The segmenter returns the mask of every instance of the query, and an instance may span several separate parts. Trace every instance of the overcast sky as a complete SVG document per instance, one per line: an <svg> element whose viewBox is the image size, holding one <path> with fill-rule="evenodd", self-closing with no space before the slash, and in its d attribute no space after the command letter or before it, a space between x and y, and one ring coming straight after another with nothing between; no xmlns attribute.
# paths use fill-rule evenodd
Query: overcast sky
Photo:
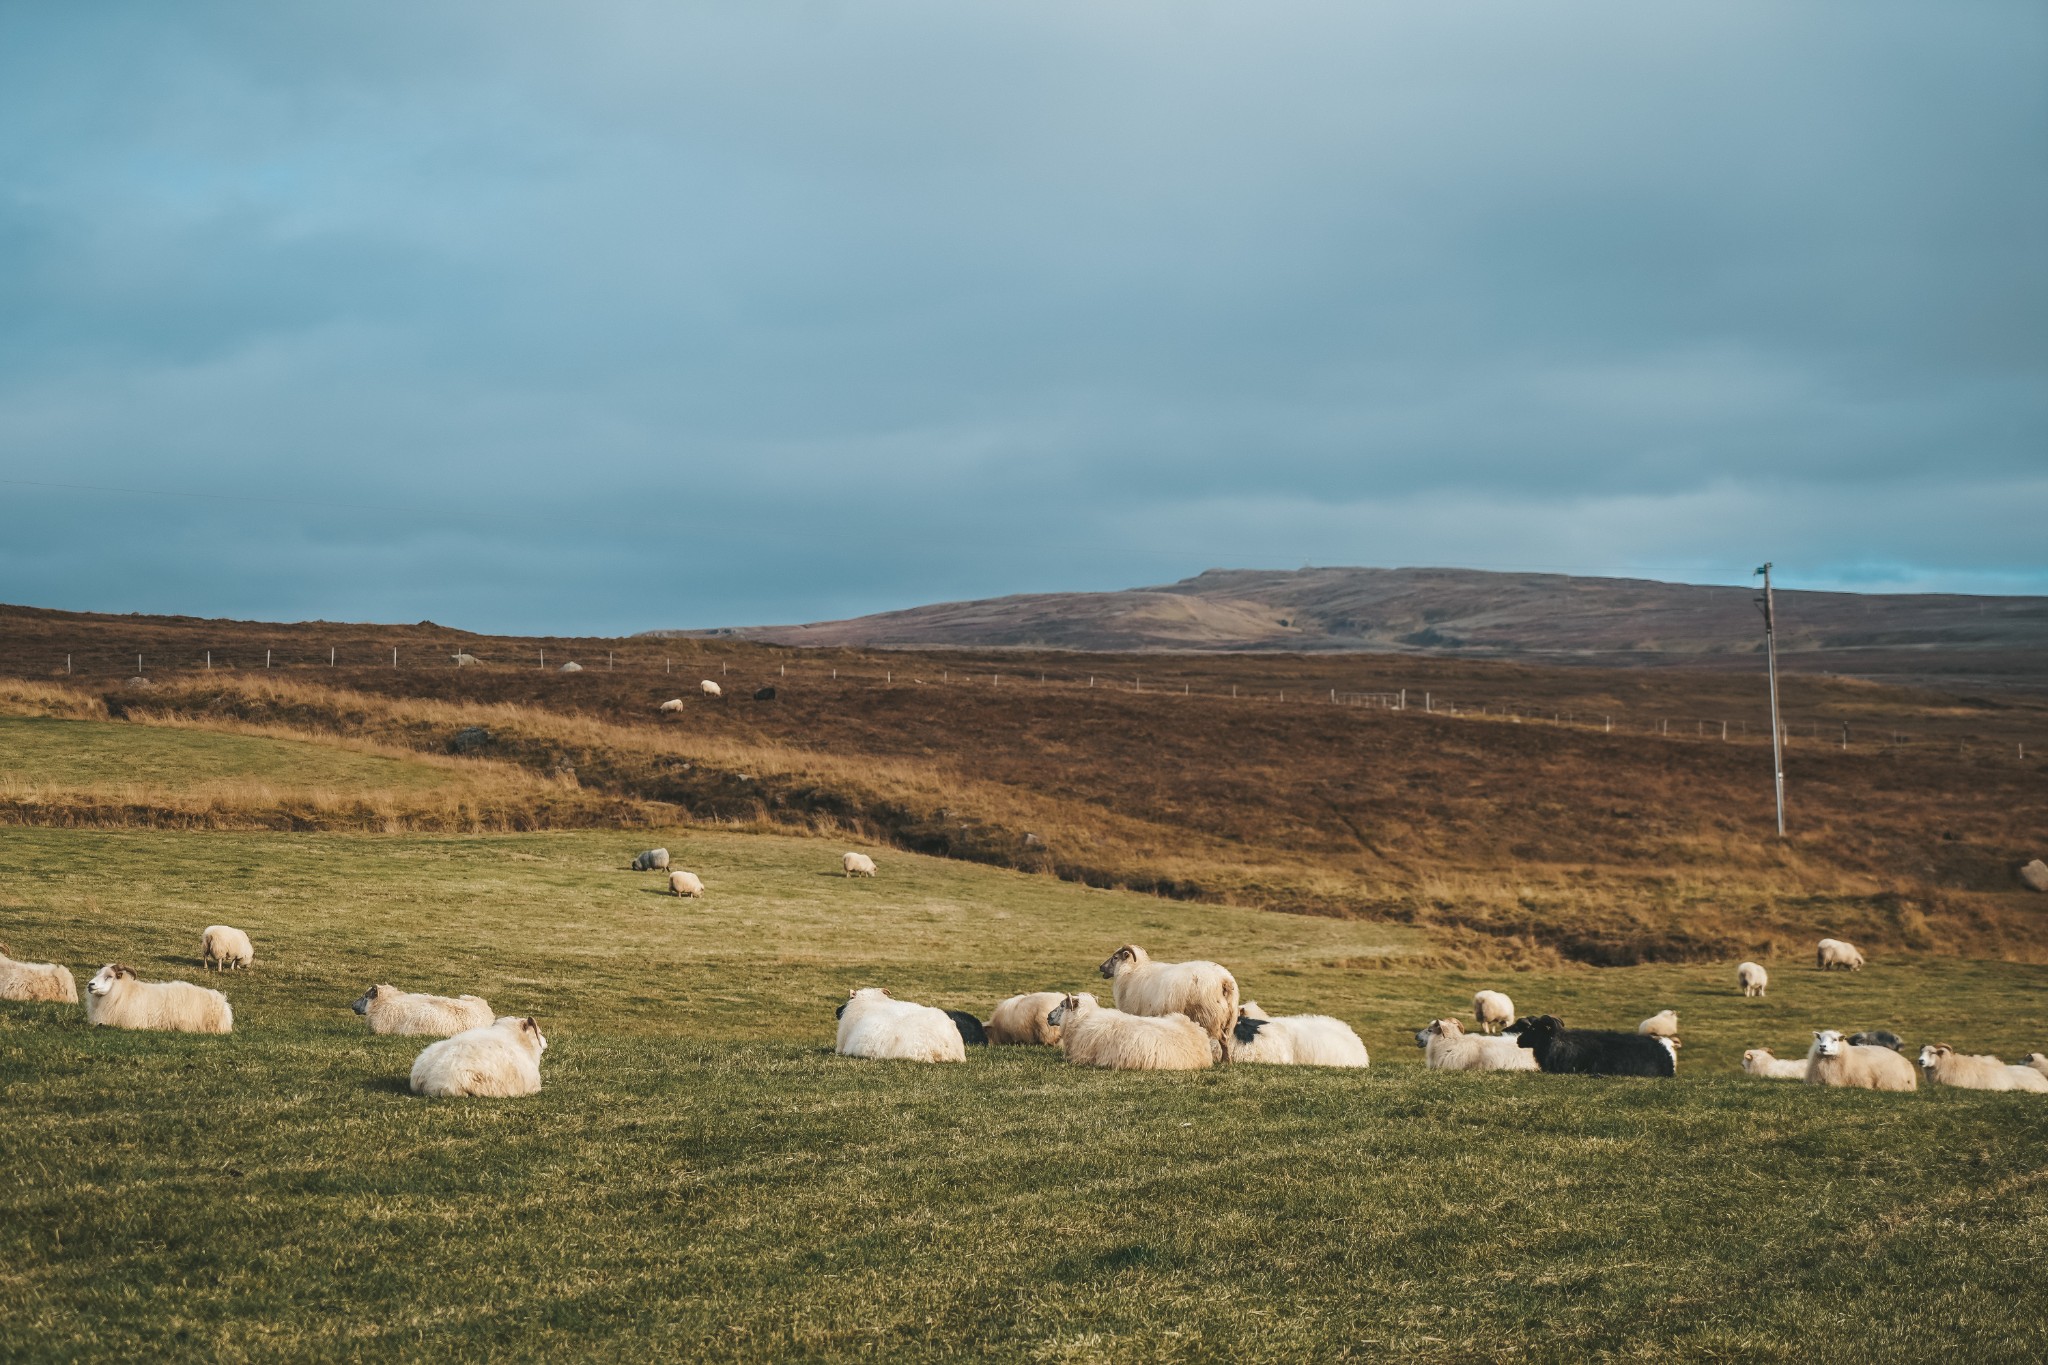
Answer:
<svg viewBox="0 0 2048 1365"><path fill-rule="evenodd" d="M1770 557L1790 585L2048 593L2048 6L2035 1L1590 3L1436 0L833 3L95 4L0 5L0 600L79 609L443 622L482 630L588 632L819 619L951 598L1162 583L1211 567L1455 564L1733 582Z"/></svg>

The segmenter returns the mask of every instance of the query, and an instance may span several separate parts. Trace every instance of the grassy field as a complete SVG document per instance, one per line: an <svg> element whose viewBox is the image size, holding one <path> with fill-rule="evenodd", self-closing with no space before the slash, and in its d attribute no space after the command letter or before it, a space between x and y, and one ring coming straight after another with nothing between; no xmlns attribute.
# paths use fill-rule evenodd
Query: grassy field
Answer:
<svg viewBox="0 0 2048 1365"><path fill-rule="evenodd" d="M1780 959L1768 1000L1742 1000L1729 963L1486 973L1438 971L1421 929L1167 901L883 850L874 882L838 878L836 842L694 831L446 837L11 828L0 832L0 933L21 955L89 971L118 957L150 977L194 976L198 929L229 921L256 938L256 970L227 978L238 1030L227 1039L89 1031L80 1009L0 1004L0 1358L144 1356L173 1359L556 1358L1169 1360L1436 1359L2041 1359L2048 1341L2036 1300L2048 1271L2048 1101L1942 1091L1890 1097L1746 1080L1736 1066L1745 1045L1798 1052L1814 1027L1877 1027L2014 1054L2048 1045L2048 972L2018 964L1876 954L1865 973L1826 975ZM1275 1012L1315 1008L1353 1021L1375 1056L1364 1075L1244 1067L1186 1076L1084 1073L1039 1050L997 1049L950 1068L832 1057L832 1007L855 984L983 1012L1013 990L1092 985L1093 964L1133 939L1163 955L1215 955ZM1426 1074L1408 1033L1434 1015L1464 1012L1481 983L1580 1025L1626 1025L1664 1005L1679 1010L1686 1046L1676 1082ZM509 1102L415 1100L402 1083L420 1040L369 1037L347 1003L375 980L413 989L481 992L500 1010L536 1013L552 1040L540 1096ZM676 902L624 864L659 841L710 884L705 903Z"/></svg>

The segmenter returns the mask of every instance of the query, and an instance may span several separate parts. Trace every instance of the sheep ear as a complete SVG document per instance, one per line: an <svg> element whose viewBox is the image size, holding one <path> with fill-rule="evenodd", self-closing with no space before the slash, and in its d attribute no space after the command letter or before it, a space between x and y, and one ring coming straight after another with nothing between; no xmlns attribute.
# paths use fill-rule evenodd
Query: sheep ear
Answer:
<svg viewBox="0 0 2048 1365"><path fill-rule="evenodd" d="M538 1027L536 1019L531 1016L524 1018L522 1025L522 1029L538 1032Z"/></svg>
<svg viewBox="0 0 2048 1365"><path fill-rule="evenodd" d="M847 993L847 998L850 1000L854 998L857 993L857 988L850 988Z"/></svg>

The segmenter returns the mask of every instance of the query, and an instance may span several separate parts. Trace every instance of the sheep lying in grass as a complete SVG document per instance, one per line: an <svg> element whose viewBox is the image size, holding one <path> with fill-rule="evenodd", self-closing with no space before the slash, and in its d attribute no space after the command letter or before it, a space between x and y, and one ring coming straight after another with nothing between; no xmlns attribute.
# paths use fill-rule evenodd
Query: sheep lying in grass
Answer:
<svg viewBox="0 0 2048 1365"><path fill-rule="evenodd" d="M1569 1030L1554 1015L1517 1019L1507 1030L1521 1046L1534 1052L1539 1068L1546 1073L1573 1074L1626 1075L1665 1078L1675 1076L1676 1050L1671 1039L1615 1031Z"/></svg>
<svg viewBox="0 0 2048 1365"><path fill-rule="evenodd" d="M699 875L683 870L675 870L670 873L668 885L670 893L678 897L702 898L705 893L705 887Z"/></svg>
<svg viewBox="0 0 2048 1365"><path fill-rule="evenodd" d="M1668 1008L1641 1021L1637 1029L1638 1034L1661 1038L1676 1038L1678 1031L1678 1018L1676 1012Z"/></svg>
<svg viewBox="0 0 2048 1365"><path fill-rule="evenodd" d="M631 870L641 872L653 870L664 871L669 869L671 861L669 851L665 848L654 848L637 854L631 863Z"/></svg>
<svg viewBox="0 0 2048 1365"><path fill-rule="evenodd" d="M1515 1019L1515 1009L1511 998L1504 993L1491 990L1481 990L1473 996L1473 1014L1481 1031L1490 1034L1496 1034Z"/></svg>
<svg viewBox="0 0 2048 1365"><path fill-rule="evenodd" d="M1083 993L1066 996L1050 1014L1050 1022L1061 1030L1061 1045L1068 1062L1110 1069L1157 1070L1206 1069L1221 1058L1221 1044L1199 1024L1178 1012L1161 1015L1140 1015L1101 1007L1093 995Z"/></svg>
<svg viewBox="0 0 2048 1365"><path fill-rule="evenodd" d="M1859 970L1865 965L1864 957L1853 945L1845 941L1831 938L1822 938L1816 945L1816 968L1824 971L1839 968L1852 971Z"/></svg>
<svg viewBox="0 0 2048 1365"><path fill-rule="evenodd" d="M678 713L684 709L684 701L680 698L673 698L661 702L657 709L659 713Z"/></svg>
<svg viewBox="0 0 2048 1365"><path fill-rule="evenodd" d="M429 1045L417 1058L410 1073L411 1092L431 1097L514 1097L538 1093L541 1088L539 1061L549 1045L534 1018L504 1017L484 1026L473 1028Z"/></svg>
<svg viewBox="0 0 2048 1365"><path fill-rule="evenodd" d="M1737 970L1737 983L1746 998L1756 998L1765 996L1768 984L1768 973L1764 967L1752 961L1746 961L1739 964Z"/></svg>
<svg viewBox="0 0 2048 1365"><path fill-rule="evenodd" d="M1132 1015L1161 1016L1178 1013L1192 1020L1210 1037L1219 1041L1236 1024L1240 996L1234 976L1219 964L1201 960L1178 963L1156 963L1137 945L1123 945L1097 968L1101 976L1111 980L1115 1010Z"/></svg>
<svg viewBox="0 0 2048 1365"><path fill-rule="evenodd" d="M1884 1047L1853 1045L1836 1030L1815 1031L1815 1041L1808 1055L1807 1083L1819 1086L1861 1088L1884 1091L1909 1092L1917 1089L1917 1079L1913 1065L1900 1054Z"/></svg>
<svg viewBox="0 0 2048 1365"><path fill-rule="evenodd" d="M1063 1002L1064 993L1047 991L1012 996L996 1006L985 1026L990 1045L1060 1045L1061 1029L1049 1022L1048 1015Z"/></svg>
<svg viewBox="0 0 2048 1365"><path fill-rule="evenodd" d="M969 1012L949 1009L943 1011L953 1023L960 1034L963 1044L970 1046L986 1046L989 1042L985 1026L977 1016Z"/></svg>
<svg viewBox="0 0 2048 1365"><path fill-rule="evenodd" d="M473 994L452 998L429 994L401 992L386 983L372 986L352 1004L353 1011L367 1020L372 1033L449 1036L469 1030L490 1026L496 1019L487 1001Z"/></svg>
<svg viewBox="0 0 2048 1365"><path fill-rule="evenodd" d="M1847 1040L1851 1045L1884 1047L1896 1052L1902 1051L1903 1043L1899 1036L1887 1030L1876 1030L1855 1033L1850 1035Z"/></svg>
<svg viewBox="0 0 2048 1365"><path fill-rule="evenodd" d="M1746 1074L1762 1078L1804 1081L1808 1073L1808 1063L1805 1058L1780 1060L1767 1049L1755 1048L1744 1051L1742 1067Z"/></svg>
<svg viewBox="0 0 2048 1365"><path fill-rule="evenodd" d="M214 925L202 930L201 963L219 969L253 966L253 947L247 934L239 929L222 925Z"/></svg>
<svg viewBox="0 0 2048 1365"><path fill-rule="evenodd" d="M845 877L861 876L872 878L876 875L876 866L871 856L862 853L850 851L842 855L842 866Z"/></svg>
<svg viewBox="0 0 2048 1365"><path fill-rule="evenodd" d="M232 1009L222 993L185 982L142 982L131 967L121 964L107 964L88 983L85 1005L89 1024L116 1028L226 1034L232 1031Z"/></svg>
<svg viewBox="0 0 2048 1365"><path fill-rule="evenodd" d="M1536 1071L1540 1069L1534 1053L1521 1047L1514 1038L1466 1034L1458 1020L1446 1018L1436 1020L1415 1035L1417 1044L1425 1049L1426 1069L1441 1071Z"/></svg>
<svg viewBox="0 0 2048 1365"><path fill-rule="evenodd" d="M1231 1062L1364 1068L1370 1065L1368 1050L1351 1026L1333 1017L1317 1015L1270 1017L1254 1002L1246 1002L1225 1046L1225 1054Z"/></svg>
<svg viewBox="0 0 2048 1365"><path fill-rule="evenodd" d="M22 962L10 959L6 944L0 944L0 999L27 1002L76 1003L78 999L75 979L69 969L59 964Z"/></svg>
<svg viewBox="0 0 2048 1365"><path fill-rule="evenodd" d="M715 698L723 697L722 687L717 682L707 679L700 682L700 692L705 696Z"/></svg>
<svg viewBox="0 0 2048 1365"><path fill-rule="evenodd" d="M965 1061L964 1038L955 1021L940 1009L893 999L885 988L866 988L850 991L847 1001L838 1008L837 1054L853 1057L938 1062Z"/></svg>
<svg viewBox="0 0 2048 1365"><path fill-rule="evenodd" d="M2027 1067L2048 1076L2048 1054L2035 1052L2028 1055L2024 1063Z"/></svg>
<svg viewBox="0 0 2048 1365"><path fill-rule="evenodd" d="M2027 1066L2007 1065L1995 1056L1959 1054L1946 1044L1929 1044L1920 1051L1920 1064L1929 1082L1952 1087L1996 1091L2022 1090L2048 1092L2048 1078Z"/></svg>

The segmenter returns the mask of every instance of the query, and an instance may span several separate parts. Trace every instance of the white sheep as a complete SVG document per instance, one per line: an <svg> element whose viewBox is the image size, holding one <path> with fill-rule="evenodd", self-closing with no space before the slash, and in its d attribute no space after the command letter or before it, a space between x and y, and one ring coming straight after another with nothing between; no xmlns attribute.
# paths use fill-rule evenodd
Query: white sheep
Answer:
<svg viewBox="0 0 2048 1365"><path fill-rule="evenodd" d="M849 851L842 855L842 866L846 877L862 876L871 878L876 875L876 866L871 856L857 852Z"/></svg>
<svg viewBox="0 0 2048 1365"><path fill-rule="evenodd" d="M562 673L577 673L583 671L583 667L580 663L573 661L562 664L558 671Z"/></svg>
<svg viewBox="0 0 2048 1365"><path fill-rule="evenodd" d="M1063 992L1043 991L1009 997L996 1006L985 1026L989 1045L1060 1045L1061 1030L1049 1022L1048 1015L1064 1001Z"/></svg>
<svg viewBox="0 0 2048 1365"><path fill-rule="evenodd" d="M1803 1081L1807 1078L1809 1066L1807 1058L1789 1059L1779 1059L1767 1048L1752 1048L1743 1053L1742 1068L1746 1074L1762 1078Z"/></svg>
<svg viewBox="0 0 2048 1365"><path fill-rule="evenodd" d="M1178 1012L1161 1015L1139 1015L1102 1007L1092 994L1067 995L1049 1016L1049 1022L1061 1029L1061 1047L1068 1062L1110 1069L1149 1070L1185 1070L1210 1068L1222 1055L1221 1044L1198 1023Z"/></svg>
<svg viewBox="0 0 2048 1365"><path fill-rule="evenodd" d="M655 848L641 852L635 857L631 865L631 870L637 871L660 870L669 870L671 860L669 852L666 848Z"/></svg>
<svg viewBox="0 0 2048 1365"><path fill-rule="evenodd" d="M2008 1064L2007 1068L2014 1090L2038 1093L2048 1093L2048 1075L2030 1063Z"/></svg>
<svg viewBox="0 0 2048 1365"><path fill-rule="evenodd" d="M1816 944L1816 965L1819 970L1829 970L1839 967L1850 971L1860 970L1865 964L1865 959L1858 949L1846 941L1830 938L1823 938Z"/></svg>
<svg viewBox="0 0 2048 1365"><path fill-rule="evenodd" d="M453 662L456 666L461 667L477 663L476 657L466 652L458 652L451 656Z"/></svg>
<svg viewBox="0 0 2048 1365"><path fill-rule="evenodd" d="M853 1057L931 1062L965 1062L965 1044L959 1028L942 1009L893 999L885 988L866 988L850 991L846 1002L838 1008L837 1054Z"/></svg>
<svg viewBox="0 0 2048 1365"><path fill-rule="evenodd" d="M1434 1021L1416 1035L1417 1043L1425 1049L1425 1065L1430 1071L1539 1071L1540 1067L1533 1051L1521 1047L1514 1038L1466 1034L1458 1019L1445 1018Z"/></svg>
<svg viewBox="0 0 2048 1365"><path fill-rule="evenodd" d="M1240 997L1235 976L1217 963L1201 960L1178 963L1156 963L1137 945L1123 945L1097 968L1101 976L1110 979L1116 1010L1134 1015L1157 1016L1179 1013L1191 1019L1211 1038L1219 1040L1236 1024Z"/></svg>
<svg viewBox="0 0 2048 1365"><path fill-rule="evenodd" d="M372 1033L448 1036L493 1024L495 1017L487 1000L468 994L455 998L399 991L386 983L373 985L351 1005L354 1012L366 1018Z"/></svg>
<svg viewBox="0 0 2048 1365"><path fill-rule="evenodd" d="M78 999L75 979L69 969L59 964L22 962L10 959L7 946L0 943L0 999L28 1002L76 1003Z"/></svg>
<svg viewBox="0 0 2048 1365"><path fill-rule="evenodd" d="M1928 1044L1920 1052L1920 1064L1930 1082L1952 1087L1996 1091L2026 1090L2048 1092L2048 1076L2040 1075L2027 1066L2011 1066L1988 1054L1959 1054L1946 1044Z"/></svg>
<svg viewBox="0 0 2048 1365"><path fill-rule="evenodd" d="M202 930L201 963L220 969L253 966L253 947L246 932L229 926L215 925Z"/></svg>
<svg viewBox="0 0 2048 1365"><path fill-rule="evenodd" d="M715 698L723 696L722 687L715 681L707 679L700 682L700 690L703 695Z"/></svg>
<svg viewBox="0 0 2048 1365"><path fill-rule="evenodd" d="M1667 1008L1641 1021L1637 1029L1638 1034L1664 1038L1675 1038L1678 1033L1678 1017L1675 1011Z"/></svg>
<svg viewBox="0 0 2048 1365"><path fill-rule="evenodd" d="M472 1028L429 1045L417 1058L410 1072L410 1091L430 1097L480 1096L485 1097L514 1097L539 1093L542 1083L538 1063L549 1045L534 1018L504 1017L484 1026Z"/></svg>
<svg viewBox="0 0 2048 1365"><path fill-rule="evenodd" d="M2029 1054L2024 1063L2028 1067L2048 1076L2048 1054L2035 1052Z"/></svg>
<svg viewBox="0 0 2048 1365"><path fill-rule="evenodd" d="M675 870L669 874L669 889L672 895L679 897L702 898L705 893L705 885L697 874L683 870Z"/></svg>
<svg viewBox="0 0 2048 1365"><path fill-rule="evenodd" d="M1475 1020L1483 1031L1490 1034L1497 1033L1516 1018L1515 1008L1511 999L1504 993L1491 990L1481 990L1473 996L1473 1009Z"/></svg>
<svg viewBox="0 0 2048 1365"><path fill-rule="evenodd" d="M680 697L662 701L657 708L659 713L674 713L681 712L684 708L684 702Z"/></svg>
<svg viewBox="0 0 2048 1365"><path fill-rule="evenodd" d="M1746 961L1739 964L1737 970L1737 982L1746 998L1765 997L1768 984L1768 974L1765 968L1759 964L1751 961Z"/></svg>
<svg viewBox="0 0 2048 1365"><path fill-rule="evenodd" d="M132 968L119 964L107 964L88 983L85 1004L89 1025L133 1029L225 1034L232 1031L232 1009L225 996L218 991L183 982L142 982Z"/></svg>
<svg viewBox="0 0 2048 1365"><path fill-rule="evenodd" d="M1914 1066L1906 1058L1886 1047L1849 1044L1840 1032L1830 1029L1814 1032L1815 1041L1808 1055L1807 1083L1820 1086L1862 1088L1884 1091L1913 1091L1918 1088Z"/></svg>
<svg viewBox="0 0 2048 1365"><path fill-rule="evenodd" d="M1371 1065L1367 1048L1349 1024L1330 1016L1310 1015L1271 1017L1255 1002L1245 1002L1224 1050L1229 1060L1235 1062L1365 1068Z"/></svg>

